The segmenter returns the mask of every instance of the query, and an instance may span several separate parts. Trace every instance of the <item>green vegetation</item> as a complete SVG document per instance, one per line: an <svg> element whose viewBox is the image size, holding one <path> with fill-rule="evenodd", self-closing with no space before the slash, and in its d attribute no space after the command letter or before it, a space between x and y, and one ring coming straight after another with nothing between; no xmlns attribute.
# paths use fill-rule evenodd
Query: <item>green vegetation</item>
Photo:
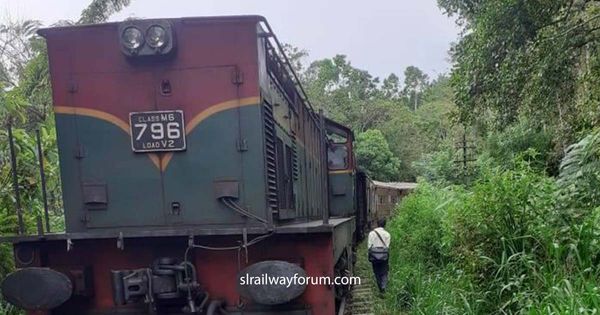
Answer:
<svg viewBox="0 0 600 315"><path fill-rule="evenodd" d="M356 136L355 153L357 157L357 162L366 169L367 173L370 177L375 177L381 180L386 181L393 180L398 173L400 162L398 158L394 156L390 149L388 144L381 131L375 129L364 131Z"/></svg>
<svg viewBox="0 0 600 315"><path fill-rule="evenodd" d="M393 281L380 314L396 314L400 311L414 314L596 314L600 311L599 277L600 247L597 240L600 235L600 144L598 126L598 46L600 7L597 1L495 1L439 0L441 8L458 19L464 30L459 41L452 49L454 67L450 77L455 111L450 113L451 122L462 125L469 140L476 148L464 174L453 172L456 150L448 146L432 150L413 163L421 182L416 192L402 201L389 225L395 244L391 257Z"/></svg>
<svg viewBox="0 0 600 315"><path fill-rule="evenodd" d="M415 99L411 83L402 89L400 106L390 109L387 120L368 128L381 130L401 163L399 178L419 177L420 185L417 192L403 200L389 226L394 240L391 258L391 285L378 314L597 314L600 310L599 276L600 248L597 241L600 234L600 147L598 82L599 74L600 4L596 1L500 1L438 0L440 7L448 14L456 17L463 28L462 36L451 51L454 66L450 76L421 89L423 95ZM464 132L470 151L466 165L457 162L462 152L456 145ZM398 146L394 135L415 137L417 145L406 139Z"/></svg>
<svg viewBox="0 0 600 315"><path fill-rule="evenodd" d="M481 128L501 131L524 117L537 128L553 129L558 154L580 136L598 125L599 114L598 83L600 76L599 42L600 8L597 1L578 0L532 1L498 0L438 0L439 5L445 12L457 18L463 29L463 36L452 49L454 67L451 77L460 118L462 122L476 124Z"/></svg>
<svg viewBox="0 0 600 315"><path fill-rule="evenodd" d="M571 313L594 314L600 306L598 287L600 248L598 244L600 211L597 181L600 173L598 149L598 133L594 133L571 147L563 161L558 178L550 177L519 157L510 170L500 166L484 166L472 187L450 186L443 187L422 182L416 193L406 198L397 210L397 216L389 223L389 229L395 238L395 244L391 258L393 281L385 302L387 313L394 314L392 310L403 309L416 314L442 313L447 314L560 314Z"/></svg>

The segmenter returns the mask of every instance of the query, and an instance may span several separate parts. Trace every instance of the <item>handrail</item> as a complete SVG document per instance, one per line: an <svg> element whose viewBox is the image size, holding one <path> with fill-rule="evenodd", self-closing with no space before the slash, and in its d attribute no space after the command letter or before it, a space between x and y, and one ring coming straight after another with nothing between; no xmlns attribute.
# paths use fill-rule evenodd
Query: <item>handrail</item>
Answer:
<svg viewBox="0 0 600 315"><path fill-rule="evenodd" d="M304 102L308 105L311 113L311 117L314 119L315 123L318 123L317 115L314 108L309 100L306 92L301 84L297 74L291 65L290 61L285 53L281 44L267 21L263 16L258 17L259 21L263 23L267 30L270 38L272 37L280 54L283 58L285 62L283 64L287 67L289 72L293 75L294 83L298 90L299 94Z"/></svg>
<svg viewBox="0 0 600 315"><path fill-rule="evenodd" d="M21 235L25 233L25 228L23 218L20 196L20 191L18 181L17 167L16 154L13 133L12 124L10 121L7 127L8 129L9 146L11 161L12 176L13 184L13 188L15 196L15 203L16 211L18 222L18 234Z"/></svg>
<svg viewBox="0 0 600 315"><path fill-rule="evenodd" d="M15 213L17 217L17 235L25 235L27 231L24 218L24 211L21 202L21 197L19 183L19 176L17 166L17 153L15 147L15 138L14 138L12 122L9 122L7 126L7 133L9 145L11 170L12 177L13 191L15 199ZM39 128L36 131L36 145L39 171L41 183L41 189L44 213L46 232L50 233L50 221L49 216L46 183L43 160L43 152ZM36 217L37 231L39 236L44 234L44 221L39 213Z"/></svg>

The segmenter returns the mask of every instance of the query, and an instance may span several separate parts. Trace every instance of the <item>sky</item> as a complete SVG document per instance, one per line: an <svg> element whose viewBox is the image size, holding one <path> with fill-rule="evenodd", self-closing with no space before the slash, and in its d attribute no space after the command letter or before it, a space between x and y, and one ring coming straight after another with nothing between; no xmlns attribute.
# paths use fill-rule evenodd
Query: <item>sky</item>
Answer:
<svg viewBox="0 0 600 315"><path fill-rule="evenodd" d="M451 43L457 41L459 29L453 20L442 13L435 0L224 0L131 0L130 6L111 17L111 21L119 21L129 17L144 18L159 18L193 16L256 14L265 16L281 41L307 50L309 54L308 61L332 57L338 54L345 54L353 65L383 79L392 72L402 77L403 70L410 65L419 67L433 78L440 74L449 72L450 66L448 53ZM64 19L76 20L91 0L0 0L0 20L37 19L48 25Z"/></svg>

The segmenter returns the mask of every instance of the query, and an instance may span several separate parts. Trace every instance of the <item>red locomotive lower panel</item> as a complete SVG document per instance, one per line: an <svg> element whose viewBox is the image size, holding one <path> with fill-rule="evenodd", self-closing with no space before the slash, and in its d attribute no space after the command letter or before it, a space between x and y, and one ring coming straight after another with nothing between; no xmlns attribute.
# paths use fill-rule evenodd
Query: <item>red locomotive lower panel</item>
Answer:
<svg viewBox="0 0 600 315"><path fill-rule="evenodd" d="M171 257L183 260L185 252L188 247L188 238L182 237L124 239L120 250L115 239L92 239L75 241L68 252L66 241L51 241L17 244L15 250L19 267L42 266L60 271L75 270L88 270L90 276L83 276L84 272L77 272L78 279L72 279L76 286L73 298L52 312L29 312L30 315L71 314L112 314L142 309L139 305L115 306L111 281L111 270L147 268L159 257ZM309 234L275 234L258 243L248 247L247 252L243 249L219 251L196 248L190 250L189 261L195 265L201 289L209 294L211 299L220 299L226 302L227 308L235 312L240 311L240 305L249 310L261 307L241 297L237 289L240 280L237 276L238 271L254 263L267 260L282 260L296 264L303 268L310 277L334 277L333 239L331 233L311 233ZM335 313L335 295L333 286L309 284L302 295L285 306L291 309L305 309L315 315L330 315ZM195 244L217 247L237 246L241 236L203 236L194 238ZM33 250L35 257L28 257Z"/></svg>

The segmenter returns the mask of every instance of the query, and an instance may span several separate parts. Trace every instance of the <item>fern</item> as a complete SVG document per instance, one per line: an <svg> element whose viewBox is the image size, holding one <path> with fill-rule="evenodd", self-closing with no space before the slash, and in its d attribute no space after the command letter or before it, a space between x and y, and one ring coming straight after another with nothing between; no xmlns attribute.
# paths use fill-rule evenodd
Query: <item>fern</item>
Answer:
<svg viewBox="0 0 600 315"><path fill-rule="evenodd" d="M600 183L600 130L592 133L568 148L560 166L560 172L557 180L558 188L558 194L557 199L562 209L575 220L600 204L600 190L598 190Z"/></svg>

